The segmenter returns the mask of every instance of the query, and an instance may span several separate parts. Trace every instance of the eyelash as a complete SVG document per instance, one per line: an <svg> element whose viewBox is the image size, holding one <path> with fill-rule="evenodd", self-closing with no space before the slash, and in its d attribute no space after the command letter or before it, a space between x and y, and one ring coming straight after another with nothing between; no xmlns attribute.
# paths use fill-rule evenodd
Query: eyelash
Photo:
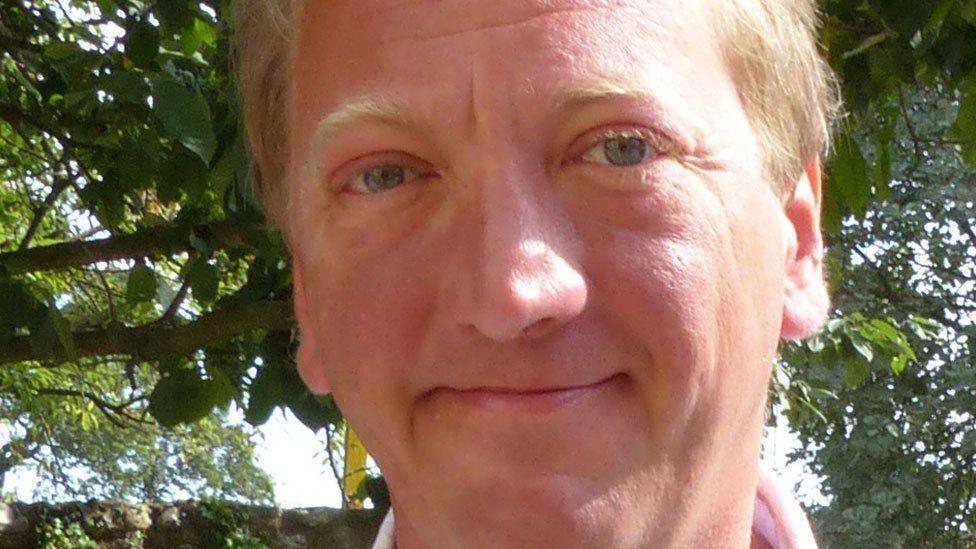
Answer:
<svg viewBox="0 0 976 549"><path fill-rule="evenodd" d="M624 137L637 137L644 140L649 151L649 157L638 164L631 166L612 166L620 168L630 168L640 166L657 157L666 153L666 148L661 142L661 138L648 128L629 126L623 126L614 128L597 130L596 137L585 139L585 147L581 153L574 156L572 162L605 164L584 159L587 155L597 147L605 144L607 140Z"/></svg>
<svg viewBox="0 0 976 549"><path fill-rule="evenodd" d="M581 153L574 155L571 163L579 163L602 164L621 169L635 168L645 164L656 157L665 154L666 150L661 144L660 138L647 128L635 127L621 127L600 130L596 137L587 139L585 147ZM378 194L401 187L414 181L429 176L436 175L429 166L422 168L419 160L415 162L405 162L402 153L388 153L389 159L388 163L379 159L383 154L378 155L370 155L373 159L354 171L348 176L340 178L340 183L336 186L337 192L348 192L359 195L369 195ZM622 137L638 137L646 141L650 156L637 164L626 166L617 166L608 162L604 163L585 159L586 155L608 140ZM355 180L366 177L367 172L385 166L390 166L403 169L405 177L403 182L393 187L373 192L368 190L362 191L349 189Z"/></svg>
<svg viewBox="0 0 976 549"><path fill-rule="evenodd" d="M334 189L334 192L364 195L379 194L385 191L372 192L351 190L350 188L357 179L364 178L369 171L385 166L390 166L400 168L409 175L404 182L396 187L404 185L414 180L434 175L435 171L427 164L404 153L392 152L386 152L366 156L351 162L345 168L341 168L333 178L334 184L329 186Z"/></svg>

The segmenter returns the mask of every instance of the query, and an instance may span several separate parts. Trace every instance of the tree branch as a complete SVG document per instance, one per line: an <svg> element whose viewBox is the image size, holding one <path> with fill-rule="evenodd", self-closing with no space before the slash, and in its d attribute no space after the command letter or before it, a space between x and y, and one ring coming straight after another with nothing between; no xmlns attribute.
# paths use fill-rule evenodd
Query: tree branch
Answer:
<svg viewBox="0 0 976 549"><path fill-rule="evenodd" d="M293 327L294 321L291 303L283 301L262 301L238 302L216 310L186 325L169 328L156 325L150 325L131 328L114 326L101 330L75 332L73 336L76 358L120 355L136 357L141 360L153 360L173 355L184 355L235 335L260 329L270 331L288 331ZM64 362L71 359L59 348L51 348L38 351L30 346L29 336L17 336L10 339L0 350L0 364L14 363L32 360L47 362Z"/></svg>
<svg viewBox="0 0 976 549"><path fill-rule="evenodd" d="M62 179L56 180L52 186L50 191L44 201L35 211L34 215L26 232L22 239L18 249L23 250L27 249L48 212L52 208L62 192L70 186L70 172Z"/></svg>
<svg viewBox="0 0 976 549"><path fill-rule="evenodd" d="M153 256L158 254L183 252L191 248L190 236L194 235L215 248L224 248L244 243L257 243L262 229L258 223L238 220L230 220L207 225L200 225L192 227L164 226L93 241L74 241L10 252L0 254L0 265L11 274L76 267L92 263Z"/></svg>
<svg viewBox="0 0 976 549"><path fill-rule="evenodd" d="M110 402L101 398L98 394L90 391L82 391L69 389L53 388L40 388L36 390L36 394L41 395L74 397L86 399L92 402L102 413L105 417L121 428L127 428L127 425L119 418L136 423L144 423L146 422L127 413L127 409L137 402L147 400L147 396L141 396L130 398L129 400L116 404Z"/></svg>

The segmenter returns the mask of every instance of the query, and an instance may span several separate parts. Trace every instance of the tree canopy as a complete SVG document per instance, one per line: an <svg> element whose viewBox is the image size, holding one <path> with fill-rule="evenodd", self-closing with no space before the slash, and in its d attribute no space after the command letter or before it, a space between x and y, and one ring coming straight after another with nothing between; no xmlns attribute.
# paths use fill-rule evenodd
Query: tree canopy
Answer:
<svg viewBox="0 0 976 549"><path fill-rule="evenodd" d="M228 420L230 410L241 410L252 425L263 424L276 407L287 408L312 429L343 433L341 415L331 399L313 397L295 372L290 269L280 235L266 228L251 193L248 158L229 64L230 2L226 0L13 0L0 5L0 430L0 476L18 465L36 467L49 482L50 492L89 493L97 484L106 496L165 497L179 490L258 500L269 498L270 486L250 460L252 445L245 431ZM974 388L976 249L973 208L976 173L976 0L826 0L822 38L825 55L840 77L848 115L828 161L824 213L834 310L823 335L804 343L784 346L771 396L805 445L796 457L808 461L830 503L814 510L818 533L827 547L867 542L904 546L959 546L974 543L976 492L976 392ZM71 480L78 469L92 476L84 483Z"/></svg>

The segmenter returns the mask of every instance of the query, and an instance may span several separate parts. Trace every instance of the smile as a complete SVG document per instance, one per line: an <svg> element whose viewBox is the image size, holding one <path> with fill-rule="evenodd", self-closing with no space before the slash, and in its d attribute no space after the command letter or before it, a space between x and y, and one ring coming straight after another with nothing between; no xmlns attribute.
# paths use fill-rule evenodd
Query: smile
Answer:
<svg viewBox="0 0 976 549"><path fill-rule="evenodd" d="M428 395L432 400L444 400L461 407L471 407L487 411L515 411L541 413L550 412L575 404L583 400L600 394L626 382L626 374L617 374L591 384L550 388L526 389L516 389L500 387L479 387L468 389L438 388Z"/></svg>

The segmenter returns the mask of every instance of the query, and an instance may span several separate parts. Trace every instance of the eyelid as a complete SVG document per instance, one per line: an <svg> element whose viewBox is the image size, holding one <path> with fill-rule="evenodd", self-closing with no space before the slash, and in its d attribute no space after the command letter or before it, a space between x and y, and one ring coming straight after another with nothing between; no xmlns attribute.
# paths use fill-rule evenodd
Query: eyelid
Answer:
<svg viewBox="0 0 976 549"><path fill-rule="evenodd" d="M671 155L675 152L676 146L673 141L651 128L634 124L613 124L597 128L586 133L570 148L569 163L576 163L583 162L582 158L586 153L606 139L629 134L635 134L646 139L657 156L664 156Z"/></svg>
<svg viewBox="0 0 976 549"><path fill-rule="evenodd" d="M344 163L330 173L326 178L326 187L330 192L338 194L344 193L354 178L359 176L369 169L382 165L394 165L404 167L406 171L417 176L404 183L431 173L435 171L432 165L411 154L400 151L383 151L381 152L365 154ZM353 194L378 194L356 192Z"/></svg>

